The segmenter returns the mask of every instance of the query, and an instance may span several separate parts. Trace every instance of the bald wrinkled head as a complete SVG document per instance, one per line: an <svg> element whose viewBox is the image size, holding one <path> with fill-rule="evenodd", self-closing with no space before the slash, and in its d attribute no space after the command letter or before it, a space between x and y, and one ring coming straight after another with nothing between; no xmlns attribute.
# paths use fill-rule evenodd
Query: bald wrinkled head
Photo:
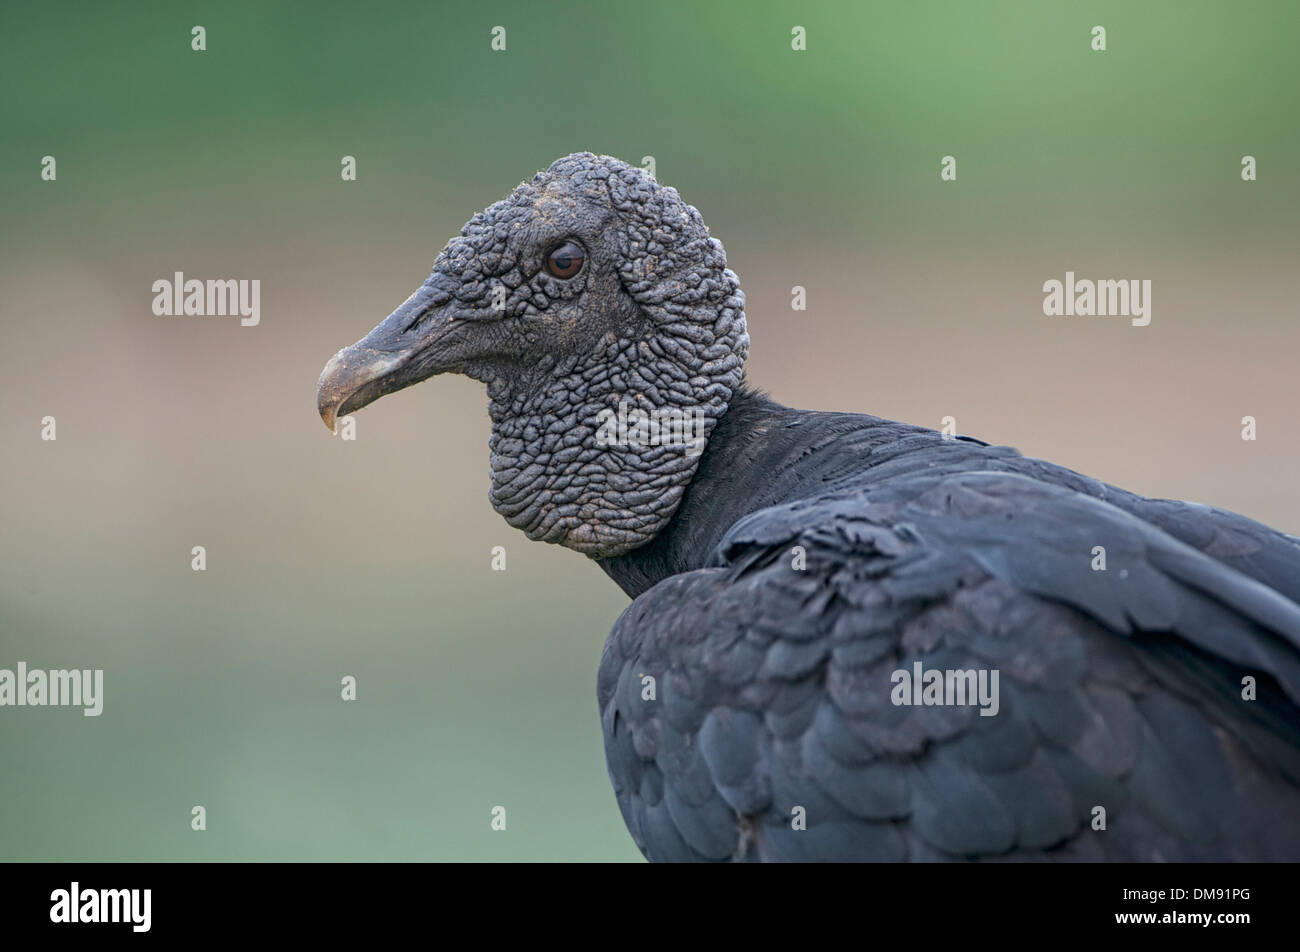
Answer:
<svg viewBox="0 0 1300 952"><path fill-rule="evenodd" d="M492 504L509 522L535 539L562 544L597 558L618 555L647 542L670 520L692 476L709 433L740 381L748 346L741 291L720 243L711 237L698 212L642 170L610 157L581 153L562 158L471 219L439 255L425 284L362 340L335 355L326 366L318 386L318 409L331 430L337 417L437 373L456 372L487 382L490 399Z"/></svg>

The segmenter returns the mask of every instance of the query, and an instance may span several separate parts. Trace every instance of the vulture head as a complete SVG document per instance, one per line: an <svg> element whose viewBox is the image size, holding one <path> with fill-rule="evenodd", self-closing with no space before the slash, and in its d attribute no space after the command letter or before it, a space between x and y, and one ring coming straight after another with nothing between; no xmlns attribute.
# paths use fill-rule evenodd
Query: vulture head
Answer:
<svg viewBox="0 0 1300 952"><path fill-rule="evenodd" d="M461 373L487 384L491 424L491 503L508 521L535 540L558 543L596 558L615 557L649 541L671 520L699 463L699 454L741 380L748 344L741 290L720 242L711 237L698 211L642 170L610 157L581 153L562 158L471 219L440 253L428 278L406 301L358 342L340 351L326 364L318 384L318 409L331 431L337 418L438 373Z"/></svg>

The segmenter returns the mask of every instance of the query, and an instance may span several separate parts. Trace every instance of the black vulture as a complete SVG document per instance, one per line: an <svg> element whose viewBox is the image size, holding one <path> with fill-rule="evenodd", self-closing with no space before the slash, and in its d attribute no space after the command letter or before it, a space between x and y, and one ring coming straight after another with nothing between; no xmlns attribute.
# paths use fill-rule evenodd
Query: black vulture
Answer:
<svg viewBox="0 0 1300 952"><path fill-rule="evenodd" d="M749 345L739 281L696 209L639 167L583 152L562 158L472 219L439 255L425 284L368 335L327 362L317 388L324 423L438 373L460 373L485 383L489 397L492 506L532 539L561 544L591 557L633 600L613 626L599 663L597 691L609 772L625 823L650 860L1300 860L1300 540L1228 511L1185 502L1145 498L1003 447L867 415L788 409L748 385L742 372Z"/></svg>

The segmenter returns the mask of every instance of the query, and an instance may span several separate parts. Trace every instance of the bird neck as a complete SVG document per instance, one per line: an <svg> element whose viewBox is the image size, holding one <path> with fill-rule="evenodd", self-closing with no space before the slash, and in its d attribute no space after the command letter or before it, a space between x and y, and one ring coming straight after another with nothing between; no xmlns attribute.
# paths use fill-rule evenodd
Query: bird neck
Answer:
<svg viewBox="0 0 1300 952"><path fill-rule="evenodd" d="M703 566L711 549L735 521L758 506L776 483L783 483L782 473L763 472L764 463L770 461L770 448L786 422L797 413L742 385L733 395L727 410L718 420L690 481L672 517L647 544L616 557L599 559L601 567L633 598L667 576Z"/></svg>
<svg viewBox="0 0 1300 952"><path fill-rule="evenodd" d="M727 411L718 420L695 474L673 518L650 543L615 558L599 559L602 569L633 598L669 576L705 567L728 530L744 516L766 507L822 491L835 482L870 468L878 450L882 458L905 446L914 435L931 431L863 414L802 411L781 405L742 384L733 394Z"/></svg>
<svg viewBox="0 0 1300 952"><path fill-rule="evenodd" d="M731 388L720 385L711 389L708 398L692 404L645 381L676 381L683 372L635 340L612 341L591 359L545 369L544 376L525 383L502 379L488 380L491 421L491 504L507 521L534 540L560 544L597 559L618 556L652 540L671 521L692 480ZM625 368L621 373L610 372L610 366Z"/></svg>

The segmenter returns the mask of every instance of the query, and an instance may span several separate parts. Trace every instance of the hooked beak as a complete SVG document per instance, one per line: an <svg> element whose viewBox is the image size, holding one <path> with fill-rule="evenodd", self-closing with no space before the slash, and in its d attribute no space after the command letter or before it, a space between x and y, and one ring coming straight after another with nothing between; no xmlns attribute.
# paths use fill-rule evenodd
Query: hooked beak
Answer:
<svg viewBox="0 0 1300 952"><path fill-rule="evenodd" d="M326 427L337 434L337 419L388 394L408 387L447 369L441 363L438 345L453 322L450 311L441 307L452 296L438 282L436 273L396 310L359 341L335 354L326 364L318 382L317 396L318 410Z"/></svg>

